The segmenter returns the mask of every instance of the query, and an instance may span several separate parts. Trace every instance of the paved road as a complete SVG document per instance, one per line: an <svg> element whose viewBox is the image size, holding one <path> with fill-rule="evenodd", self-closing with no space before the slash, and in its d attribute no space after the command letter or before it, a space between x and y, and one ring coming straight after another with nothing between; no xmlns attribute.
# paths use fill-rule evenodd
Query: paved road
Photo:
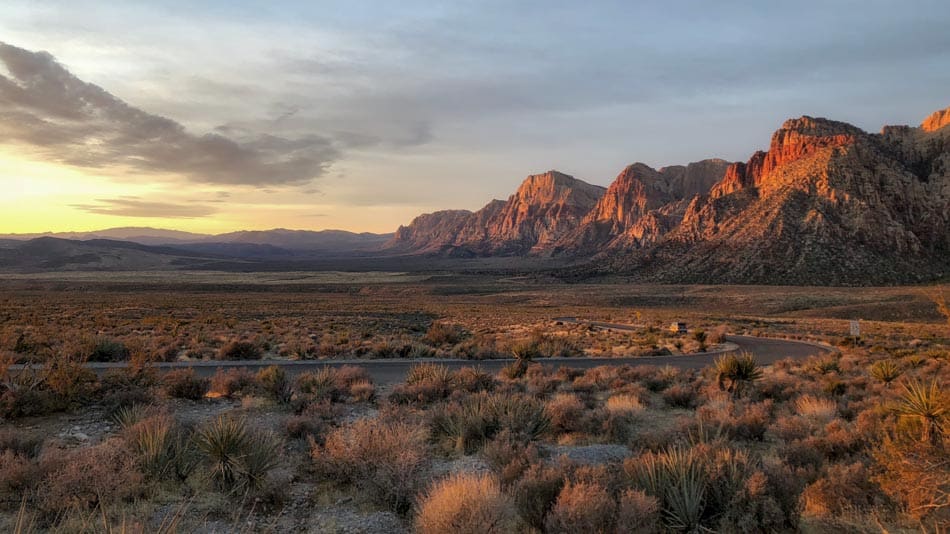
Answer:
<svg viewBox="0 0 950 534"><path fill-rule="evenodd" d="M544 365L563 366L579 369L587 369L603 365L667 365L687 369L698 369L710 365L716 357L724 352L745 351L752 353L760 364L767 365L784 358L802 359L812 355L833 352L830 348L811 343L769 338L729 335L725 341L735 344L738 348L725 351L673 356L664 356L629 358L546 358L537 360ZM432 361L443 364L453 370L466 366L480 368L487 372L496 373L514 360L510 359L486 360L481 361L448 359L426 360L393 359L388 360L377 360L277 361L273 360L251 361L209 361L160 363L156 366L162 369L192 367L200 376L211 376L220 369L245 367L251 370L277 364L292 374L346 365L353 365L365 367L378 387L404 382L409 367L423 361ZM621 330L635 330L635 326L604 323L596 323L597 327ZM122 363L109 364L89 364L99 372L114 367L124 367ZM558 318L563 322L576 322L574 318Z"/></svg>

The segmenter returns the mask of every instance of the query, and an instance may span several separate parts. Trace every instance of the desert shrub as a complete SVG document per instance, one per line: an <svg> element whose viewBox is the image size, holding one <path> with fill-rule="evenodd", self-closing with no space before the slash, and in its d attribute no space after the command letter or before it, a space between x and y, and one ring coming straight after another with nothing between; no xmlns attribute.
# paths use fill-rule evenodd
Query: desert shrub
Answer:
<svg viewBox="0 0 950 534"><path fill-rule="evenodd" d="M917 436L909 436L896 433L896 435L886 435L884 440L872 450L876 474L872 478L891 499L900 505L902 510L925 525L934 525L933 532L939 532L937 525L950 523L950 464L947 460L947 443L937 446L918 441Z"/></svg>
<svg viewBox="0 0 950 534"><path fill-rule="evenodd" d="M875 504L875 497L881 493L876 485L869 480L869 475L865 467L860 462L849 465L836 464L829 466L826 474L805 488L802 497L804 512L807 516L829 518L839 516L846 512L865 512Z"/></svg>
<svg viewBox="0 0 950 534"><path fill-rule="evenodd" d="M546 466L540 463L536 463L529 466L520 478L512 484L510 493L521 517L527 525L542 532L545 525L545 518L557 499L565 482L564 473L556 467Z"/></svg>
<svg viewBox="0 0 950 534"><path fill-rule="evenodd" d="M537 357L574 357L584 354L568 337L548 335L540 332L533 335L531 342L535 347L537 351Z"/></svg>
<svg viewBox="0 0 950 534"><path fill-rule="evenodd" d="M452 374L446 366L440 364L426 363L412 365L408 371L405 384L400 384L394 387L389 400L398 404L411 404L415 403L426 404L448 397L452 389Z"/></svg>
<svg viewBox="0 0 950 534"><path fill-rule="evenodd" d="M576 395L568 393L560 393L551 398L547 403L545 407L545 414L550 421L550 425L553 432L557 433L574 432L582 430L584 423L584 419L585 405Z"/></svg>
<svg viewBox="0 0 950 534"><path fill-rule="evenodd" d="M256 381L259 383L263 393L270 399L281 404L289 404L293 392L286 372L280 367L275 365L267 367L258 371Z"/></svg>
<svg viewBox="0 0 950 534"><path fill-rule="evenodd" d="M40 435L20 429L8 428L0 428L0 452L9 451L28 458L34 458L39 454L42 447L43 439Z"/></svg>
<svg viewBox="0 0 950 534"><path fill-rule="evenodd" d="M333 402L341 400L346 391L338 387L336 372L332 367L325 367L317 371L300 373L296 378L294 388L297 394L301 397L303 402L308 403L324 401L328 401Z"/></svg>
<svg viewBox="0 0 950 534"><path fill-rule="evenodd" d="M720 390L726 391L736 397L740 397L752 387L754 383L762 377L762 370L757 364L752 353L742 352L738 354L726 354L721 356L715 361L714 368L716 379Z"/></svg>
<svg viewBox="0 0 950 534"><path fill-rule="evenodd" d="M220 368L211 379L209 392L215 395L230 398L257 393L260 389L260 385L257 381L255 374L245 368L224 370Z"/></svg>
<svg viewBox="0 0 950 534"><path fill-rule="evenodd" d="M629 532L656 532L659 526L660 514L660 504L657 499L640 490L628 489L620 494L618 499L617 516L618 531Z"/></svg>
<svg viewBox="0 0 950 534"><path fill-rule="evenodd" d="M255 431L248 428L246 421L225 415L217 418L198 428L195 434L195 444L209 465L212 479L220 490L232 493L261 488L268 472L278 465L282 446L275 436L267 432Z"/></svg>
<svg viewBox="0 0 950 534"><path fill-rule="evenodd" d="M222 360L259 360L262 356L261 348L255 343L248 341L232 341L220 348L217 354L217 359Z"/></svg>
<svg viewBox="0 0 950 534"><path fill-rule="evenodd" d="M518 395L492 394L482 392L464 397L460 400L449 402L433 410L431 418L434 436L448 438L458 452L470 453L500 432L507 430L514 437L521 441L531 441L541 436L550 427L550 419L546 412L544 404L532 398Z"/></svg>
<svg viewBox="0 0 950 534"><path fill-rule="evenodd" d="M88 361L95 362L118 362L128 360L132 352L121 341L105 338L100 338L95 341L88 356Z"/></svg>
<svg viewBox="0 0 950 534"><path fill-rule="evenodd" d="M470 367L464 367L452 373L451 378L451 382L456 389L470 392L491 391L495 389L496 381L493 376L478 369Z"/></svg>
<svg viewBox="0 0 950 534"><path fill-rule="evenodd" d="M368 402L374 399L376 394L375 386L369 380L361 380L351 384L349 387L349 396L353 401L360 402Z"/></svg>
<svg viewBox="0 0 950 534"><path fill-rule="evenodd" d="M695 389L688 385L680 384L676 384L664 390L662 394L662 398L667 405L671 407L689 409L695 407L697 402L697 393Z"/></svg>
<svg viewBox="0 0 950 534"><path fill-rule="evenodd" d="M508 486L520 477L528 467L540 460L540 452L534 443L527 443L516 437L508 430L503 430L483 447L481 454L493 471L497 473L502 484Z"/></svg>
<svg viewBox="0 0 950 534"><path fill-rule="evenodd" d="M101 506L109 506L122 502L128 502L142 496L144 491L143 477L137 468L134 458L121 439L114 438L94 446L67 451L56 449L45 450L40 459L40 467L46 474L41 484L42 491L36 491L34 502L38 510L46 517L55 517L70 509L91 510Z"/></svg>
<svg viewBox="0 0 950 534"><path fill-rule="evenodd" d="M187 369L177 369L167 372L162 378L162 382L165 392L169 397L193 400L199 400L203 398L207 392L210 386L210 380L197 376L193 369L189 368Z"/></svg>
<svg viewBox="0 0 950 534"><path fill-rule="evenodd" d="M182 482L191 474L198 463L189 434L168 415L161 414L142 419L124 426L123 437L135 456L139 467L146 476L154 479L173 478Z"/></svg>
<svg viewBox="0 0 950 534"><path fill-rule="evenodd" d="M321 441L321 436L327 427L326 423L317 417L302 414L290 416L286 421L284 425L285 432L287 436L294 439L311 438L317 441Z"/></svg>
<svg viewBox="0 0 950 534"><path fill-rule="evenodd" d="M453 345L462 341L467 335L465 329L459 325L441 322L433 322L427 331L424 337L425 342L434 346Z"/></svg>
<svg viewBox="0 0 950 534"><path fill-rule="evenodd" d="M405 512L410 508L413 498L423 488L428 467L428 432L424 425L402 422L385 422L378 419L361 419L334 430L327 436L326 443L322 447L311 439L311 455L317 472L341 482L349 483L398 512Z"/></svg>
<svg viewBox="0 0 950 534"><path fill-rule="evenodd" d="M562 488L554 505L547 516L545 522L547 532L554 533L572 534L580 532L611 532L614 528L616 517L616 503L605 488L599 484L583 482L573 483L569 481Z"/></svg>
<svg viewBox="0 0 950 534"><path fill-rule="evenodd" d="M25 495L39 484L42 474L34 461L28 456L11 449L0 450L0 499L7 500L11 502L22 500Z"/></svg>
<svg viewBox="0 0 950 534"><path fill-rule="evenodd" d="M505 533L515 531L518 523L515 508L502 492L498 482L487 475L457 474L448 478L438 481L421 497L414 524L416 531L425 534L440 534L450 532L478 534Z"/></svg>

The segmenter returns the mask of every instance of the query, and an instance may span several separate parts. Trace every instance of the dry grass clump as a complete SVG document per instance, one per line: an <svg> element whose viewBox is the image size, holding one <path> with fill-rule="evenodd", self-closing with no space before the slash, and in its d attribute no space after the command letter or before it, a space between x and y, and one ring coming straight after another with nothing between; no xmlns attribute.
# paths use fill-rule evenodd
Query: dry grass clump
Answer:
<svg viewBox="0 0 950 534"><path fill-rule="evenodd" d="M343 483L353 484L361 491L398 512L406 512L411 506L413 497L424 487L429 461L428 441L429 433L425 425L403 422L385 422L378 419L362 419L338 428L329 433L323 447L311 439L311 455L317 472Z"/></svg>
<svg viewBox="0 0 950 534"><path fill-rule="evenodd" d="M468 332L460 325L443 322L433 322L427 331L423 339L427 343L437 347L448 345L454 345L462 341L468 336Z"/></svg>
<svg viewBox="0 0 950 534"><path fill-rule="evenodd" d="M641 412L645 409L638 396L629 394L613 395L606 400L605 407L610 414L627 416L637 414Z"/></svg>
<svg viewBox="0 0 950 534"><path fill-rule="evenodd" d="M622 492L619 496L617 510L617 521L618 531L631 532L654 532L658 530L660 519L660 504L658 500L641 490L629 489Z"/></svg>
<svg viewBox="0 0 950 534"><path fill-rule="evenodd" d="M547 403L545 407L544 412L550 421L551 430L556 433L564 433L580 431L585 427L585 411L586 407L582 401L575 395L570 393L559 393L552 397Z"/></svg>
<svg viewBox="0 0 950 534"><path fill-rule="evenodd" d="M511 486L510 493L521 517L527 525L539 531L543 531L547 514L554 505L565 483L565 474L562 469L540 463L532 463Z"/></svg>
<svg viewBox="0 0 950 534"><path fill-rule="evenodd" d="M468 395L456 401L450 401L431 410L431 422L434 436L438 439L447 439L456 451L464 453L473 452L484 443L505 430L514 438L523 442L536 440L551 427L550 417L543 403L533 398L522 395L480 392Z"/></svg>
<svg viewBox="0 0 950 534"><path fill-rule="evenodd" d="M479 534L501 534L516 531L518 527L518 517L515 509L508 496L504 495L497 481L487 475L458 474L434 483L420 498L414 523L416 531L422 534L464 533Z"/></svg>
<svg viewBox="0 0 950 534"><path fill-rule="evenodd" d="M836 416L838 407L836 402L831 399L822 398L811 395L804 395L795 400L795 410L798 415L820 421L828 421Z"/></svg>

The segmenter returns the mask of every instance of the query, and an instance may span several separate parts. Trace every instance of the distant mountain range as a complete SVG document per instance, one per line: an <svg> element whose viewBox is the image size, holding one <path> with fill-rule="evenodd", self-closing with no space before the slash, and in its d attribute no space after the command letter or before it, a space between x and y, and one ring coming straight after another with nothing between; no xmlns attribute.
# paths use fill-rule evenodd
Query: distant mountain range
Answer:
<svg viewBox="0 0 950 534"><path fill-rule="evenodd" d="M656 170L640 162L626 167L606 190L554 171L529 177L508 201L493 201L477 212L443 211L419 216L407 226L399 228L387 247L392 250L453 256L490 255L534 255L587 257L591 260L567 272L578 277L621 274L648 281L710 283L823 284L893 284L940 279L950 274L950 108L932 114L917 127L887 126L875 135L848 124L809 116L786 121L772 137L768 152L757 152L744 164L713 159Z"/></svg>
<svg viewBox="0 0 950 534"><path fill-rule="evenodd" d="M655 169L639 162L625 168L606 189L555 171L529 176L508 200L493 200L479 211L449 210L420 215L392 234L289 230L249 231L210 235L146 228L120 228L84 233L0 236L0 268L17 269L138 268L145 264L161 268L205 266L229 259L254 263L329 257L363 258L427 257L443 259L496 257L550 259L560 277L577 278L617 275L653 282L799 284L893 284L935 280L950 276L950 108L934 113L917 126L886 126L876 135L845 123L805 116L787 121L773 134L768 151L755 152L746 163L715 159Z"/></svg>

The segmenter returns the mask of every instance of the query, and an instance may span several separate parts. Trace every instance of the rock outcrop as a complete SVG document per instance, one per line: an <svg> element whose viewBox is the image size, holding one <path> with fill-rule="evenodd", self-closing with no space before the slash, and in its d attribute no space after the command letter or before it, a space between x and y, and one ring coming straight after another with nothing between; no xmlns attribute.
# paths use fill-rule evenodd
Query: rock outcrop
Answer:
<svg viewBox="0 0 950 534"><path fill-rule="evenodd" d="M436 212L418 217L408 226L401 227L389 245L391 249L413 252L471 256L543 254L549 251L564 234L577 227L582 218L590 211L604 193L604 187L592 185L557 171L550 171L545 173L527 177L516 192L506 201L495 200L476 212L462 211Z"/></svg>

